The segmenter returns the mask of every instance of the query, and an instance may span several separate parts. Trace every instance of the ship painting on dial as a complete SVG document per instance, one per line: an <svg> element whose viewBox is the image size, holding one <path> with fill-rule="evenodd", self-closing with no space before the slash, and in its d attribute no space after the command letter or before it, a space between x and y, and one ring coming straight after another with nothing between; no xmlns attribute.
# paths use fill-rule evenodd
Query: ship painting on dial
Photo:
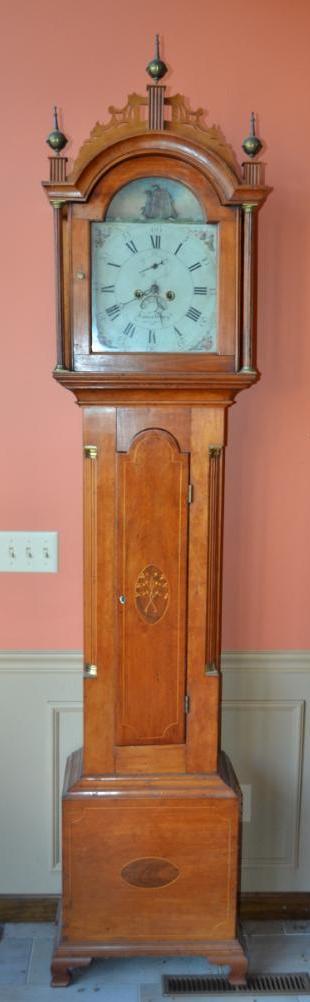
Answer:
<svg viewBox="0 0 310 1002"><path fill-rule="evenodd" d="M112 198L106 214L106 221L116 221L146 222L150 220L188 222L204 222L205 218L199 201L188 186L172 178L152 176L137 179L123 186Z"/></svg>
<svg viewBox="0 0 310 1002"><path fill-rule="evenodd" d="M172 220L177 218L178 214L175 206L173 197L167 189L162 184L153 183L150 189L146 189L146 204L143 206L142 211L143 216L147 219L155 218L156 219L167 219Z"/></svg>

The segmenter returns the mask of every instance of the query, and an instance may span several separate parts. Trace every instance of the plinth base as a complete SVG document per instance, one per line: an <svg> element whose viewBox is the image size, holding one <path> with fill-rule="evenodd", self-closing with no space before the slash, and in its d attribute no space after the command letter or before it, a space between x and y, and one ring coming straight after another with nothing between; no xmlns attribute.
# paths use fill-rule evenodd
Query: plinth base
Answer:
<svg viewBox="0 0 310 1002"><path fill-rule="evenodd" d="M63 897L58 939L52 962L52 986L69 985L72 968L86 966L96 957L198 956L207 958L210 963L230 966L230 983L244 983L247 965L245 955L236 935L236 918L238 867L238 839L240 816L240 791L229 761L222 752L217 773L194 775L186 774L88 777L81 774L81 762L75 753L68 763L63 801Z"/></svg>
<svg viewBox="0 0 310 1002"><path fill-rule="evenodd" d="M212 964L229 966L228 980L232 984L240 985L245 983L247 968L247 960L241 945L236 938L226 942L180 943L176 946L175 942L167 943L167 942L156 945L152 942L145 942L138 945L134 943L109 945L95 943L63 944L59 943L54 952L51 968L52 979L50 984L54 987L64 987L70 984L73 969L88 967L94 958L128 957L135 956L194 956L204 957Z"/></svg>

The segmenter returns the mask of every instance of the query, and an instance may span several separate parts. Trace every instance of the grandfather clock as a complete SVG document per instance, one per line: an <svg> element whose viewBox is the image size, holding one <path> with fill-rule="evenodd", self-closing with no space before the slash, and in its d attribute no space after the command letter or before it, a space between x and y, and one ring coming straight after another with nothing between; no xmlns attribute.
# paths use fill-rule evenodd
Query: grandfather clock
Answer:
<svg viewBox="0 0 310 1002"><path fill-rule="evenodd" d="M52 985L68 985L72 968L87 966L93 957L148 955L204 955L212 962L229 965L231 983L244 981L247 960L237 937L236 916L239 849L240 791L231 764L220 748L220 652L223 480L226 415L238 392L255 383L256 216L270 189L264 187L261 163L248 161L241 173L232 151L217 129L204 126L201 111L189 111L181 94L168 97L160 81L166 70L157 50L147 69L152 79L145 96L131 94L123 110L112 107L109 125L97 124L81 150L68 179L65 156L59 155L66 142L57 122L48 140L52 150L49 182L43 182L55 217L57 312L57 381L75 394L84 418L84 551L85 585L84 748L68 759L63 796L63 897L58 939L52 962ZM253 128L244 149L255 154L261 146Z"/></svg>

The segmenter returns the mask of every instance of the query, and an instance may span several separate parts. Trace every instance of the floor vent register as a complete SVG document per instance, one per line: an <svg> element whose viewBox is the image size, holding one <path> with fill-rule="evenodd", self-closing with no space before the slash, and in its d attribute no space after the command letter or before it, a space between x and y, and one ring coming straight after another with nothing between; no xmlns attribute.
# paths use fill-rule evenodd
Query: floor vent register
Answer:
<svg viewBox="0 0 310 1002"><path fill-rule="evenodd" d="M178 996L226 994L236 994L240 996L282 994L293 995L310 995L310 976L304 972L299 973L272 974L253 974L248 976L244 985L231 985L226 978L207 976L181 976L165 975L162 979L162 996Z"/></svg>

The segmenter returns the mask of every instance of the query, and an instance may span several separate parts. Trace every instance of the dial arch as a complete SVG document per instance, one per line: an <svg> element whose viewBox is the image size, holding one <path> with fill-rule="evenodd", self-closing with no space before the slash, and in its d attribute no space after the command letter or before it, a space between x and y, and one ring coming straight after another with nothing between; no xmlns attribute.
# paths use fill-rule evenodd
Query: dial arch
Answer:
<svg viewBox="0 0 310 1002"><path fill-rule="evenodd" d="M199 143L199 139L193 130L193 140L186 135L172 133L168 129L161 133L146 132L137 134L133 131L130 137L120 140L119 134L110 145L103 148L78 169L74 168L64 187L66 201L87 201L100 179L117 166L128 163L132 158L151 156L174 158L185 166L198 168L205 180L209 181L223 204L229 204L240 187L240 177L235 169L215 150ZM57 185L57 193L61 196L61 185ZM88 147L91 154L91 141ZM219 152L222 148L218 143ZM226 146L222 145L224 151Z"/></svg>

